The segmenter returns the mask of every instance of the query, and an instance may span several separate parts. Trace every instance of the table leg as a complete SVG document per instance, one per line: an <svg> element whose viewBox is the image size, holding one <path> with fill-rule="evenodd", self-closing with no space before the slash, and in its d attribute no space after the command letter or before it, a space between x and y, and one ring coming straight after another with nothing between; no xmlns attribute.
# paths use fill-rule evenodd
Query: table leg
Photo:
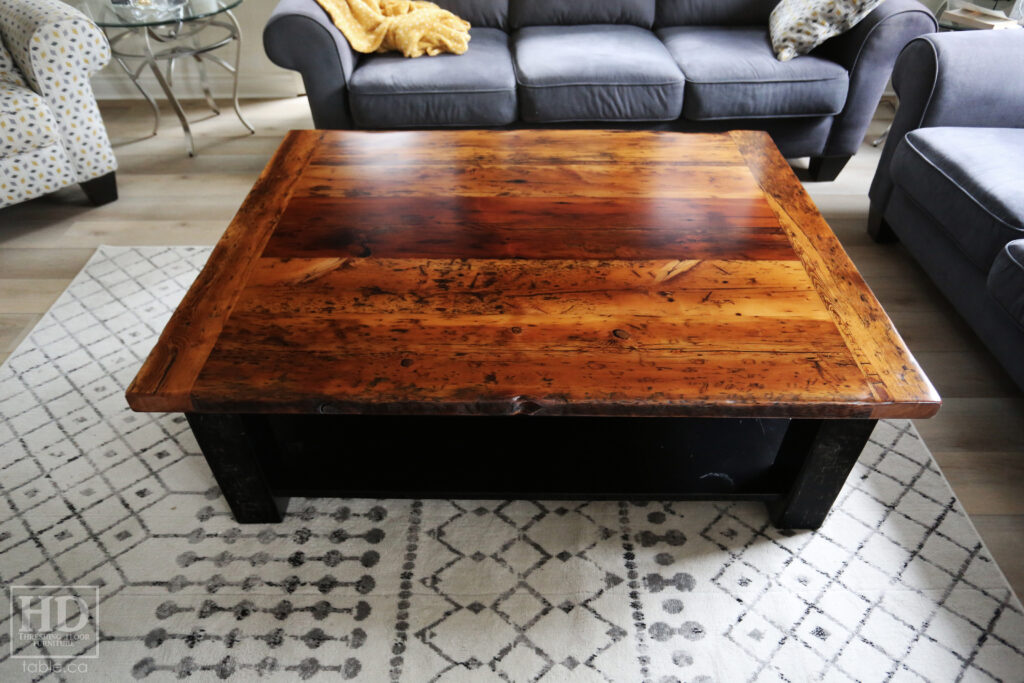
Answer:
<svg viewBox="0 0 1024 683"><path fill-rule="evenodd" d="M238 523L274 523L282 521L289 498L274 495L261 463L274 456L274 439L265 417L256 415L186 413L186 417L220 488Z"/></svg>
<svg viewBox="0 0 1024 683"><path fill-rule="evenodd" d="M205 61L199 52L202 48L198 39L198 34L194 34L191 40L193 47L197 53L192 55L197 65L202 90L208 106L215 115L219 115L220 111L212 94L208 77L208 72Z"/></svg>
<svg viewBox="0 0 1024 683"><path fill-rule="evenodd" d="M236 39L234 67L232 70L233 76L233 104L236 115L240 121L251 133L255 134L255 129L244 116L241 111L238 96L238 86L241 54L242 48L242 30L233 13L230 10L225 13L230 20L234 28Z"/></svg>
<svg viewBox="0 0 1024 683"><path fill-rule="evenodd" d="M144 42L147 54L147 62L157 81L171 105L181 124L186 140L186 148L190 157L195 156L194 142L188 119L172 89L158 65L151 46L148 30L144 35Z"/></svg>
<svg viewBox="0 0 1024 683"><path fill-rule="evenodd" d="M815 529L821 526L870 436L876 423L875 419L836 419L830 420L792 419L786 433L775 464L779 478L789 488L779 500L769 504L769 512L776 528Z"/></svg>
<svg viewBox="0 0 1024 683"><path fill-rule="evenodd" d="M122 58L115 54L113 58L125 72L129 77L131 81L150 106L153 114L154 120L152 136L155 136L158 132L160 117L160 113L159 106L150 94L144 88L139 79L141 69L137 72L133 72Z"/></svg>

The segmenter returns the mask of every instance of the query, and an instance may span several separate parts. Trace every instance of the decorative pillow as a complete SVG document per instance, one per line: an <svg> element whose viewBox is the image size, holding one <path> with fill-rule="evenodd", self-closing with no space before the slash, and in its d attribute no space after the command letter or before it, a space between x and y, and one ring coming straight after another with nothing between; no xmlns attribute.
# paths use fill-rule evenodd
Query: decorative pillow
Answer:
<svg viewBox="0 0 1024 683"><path fill-rule="evenodd" d="M884 0L781 0L771 13L769 21L769 29L772 46L778 60L787 61L798 55L805 54L828 39L851 29L880 4Z"/></svg>

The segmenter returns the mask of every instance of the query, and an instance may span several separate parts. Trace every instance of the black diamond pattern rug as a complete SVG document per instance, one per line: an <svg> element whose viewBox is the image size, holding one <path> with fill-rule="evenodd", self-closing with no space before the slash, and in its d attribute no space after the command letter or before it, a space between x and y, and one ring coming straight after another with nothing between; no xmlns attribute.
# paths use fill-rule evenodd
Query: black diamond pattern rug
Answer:
<svg viewBox="0 0 1024 683"><path fill-rule="evenodd" d="M120 680L597 681L884 681L1024 680L1024 617L1020 606L910 422L881 421L830 517L819 532L780 532L769 525L763 505L717 503L293 499L285 523L265 526L235 525L182 416L131 413L122 395L164 324L210 252L204 248L101 248L96 255L0 371L0 581L5 589L55 596L63 585L84 599L99 642L82 641L63 650L19 637L22 616L5 612L0 637L0 680Z"/></svg>

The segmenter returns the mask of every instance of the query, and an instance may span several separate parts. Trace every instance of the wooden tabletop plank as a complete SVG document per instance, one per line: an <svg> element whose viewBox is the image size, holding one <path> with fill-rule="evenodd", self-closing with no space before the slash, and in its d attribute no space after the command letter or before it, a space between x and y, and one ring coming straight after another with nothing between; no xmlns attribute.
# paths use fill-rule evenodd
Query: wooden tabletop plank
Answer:
<svg viewBox="0 0 1024 683"><path fill-rule="evenodd" d="M778 227L732 227L677 229L632 229L570 228L549 231L546 236L531 228L509 228L475 225L425 227L399 225L336 229L311 227L307 232L300 229L298 223L290 223L296 230L274 234L262 255L273 257L363 257L437 259L558 259L568 261L580 259L655 259L660 258L714 260L784 260L792 257L792 249L786 236Z"/></svg>
<svg viewBox="0 0 1024 683"><path fill-rule="evenodd" d="M666 297L676 290L721 290L766 287L779 291L813 289L814 285L792 253L791 260L737 260L661 259L653 260L449 259L410 259L338 257L334 258L259 258L251 273L246 289L285 287L315 288L334 292L388 290L414 291L423 293L445 291L528 293L615 290L650 291Z"/></svg>
<svg viewBox="0 0 1024 683"><path fill-rule="evenodd" d="M446 318L453 316L504 315L539 318L599 318L610 312L625 315L643 315L681 320L697 318L728 319L739 317L779 317L828 320L829 315L815 290L776 291L770 287L721 290L679 290L666 297L649 293L617 290L554 293L418 292L372 290L363 292L334 292L308 288L298 297L284 287L244 291L235 306L239 315L261 315L268 321L319 315L382 314Z"/></svg>
<svg viewBox="0 0 1024 683"><path fill-rule="evenodd" d="M321 138L321 133L307 133L292 131L284 140L213 251L206 265L164 329L156 345L125 394L133 410L179 412L193 409L190 396L193 384L214 345L235 300L246 284L248 273L274 229L294 186Z"/></svg>
<svg viewBox="0 0 1024 683"><path fill-rule="evenodd" d="M618 164L582 164L562 163L549 165L485 165L461 166L439 165L309 166L299 182L295 193L300 197L380 197L384 198L454 196L608 197L643 198L657 197L698 199L703 198L750 200L760 197L760 191L744 165L700 167L657 164L624 167Z"/></svg>
<svg viewBox="0 0 1024 683"><path fill-rule="evenodd" d="M510 164L528 166L564 163L564 149L573 148L573 164L593 163L645 165L656 164L687 165L744 164L744 158L734 146L722 144L720 134L690 134L683 136L671 132L637 131L624 135L609 135L603 130L543 130L503 131L497 137L492 130L433 130L392 132L353 131L341 136L329 136L320 145L311 160L312 165L346 166Z"/></svg>
<svg viewBox="0 0 1024 683"><path fill-rule="evenodd" d="M752 317L739 319L667 321L649 316L607 315L567 320L538 316L486 315L428 319L399 315L363 313L348 315L334 313L268 322L265 318L236 312L218 340L218 349L233 352L241 350L304 348L313 351L329 351L344 348L349 355L363 354L369 357L385 349L422 354L452 355L482 348L564 351L575 348L584 353L598 352L610 347L636 349L654 353L681 351L772 351L839 354L847 351L843 339L835 333L831 319L808 319Z"/></svg>
<svg viewBox="0 0 1024 683"><path fill-rule="evenodd" d="M492 228L557 229L599 228L608 230L631 229L681 229L734 227L779 227L777 217L759 193L745 201L733 199L685 198L651 198L643 202L616 197L581 197L487 196L347 197L313 197L293 196L281 218L279 230L285 232L301 226L303 231L393 226L413 227L420 229L485 226Z"/></svg>
<svg viewBox="0 0 1024 683"><path fill-rule="evenodd" d="M805 416L820 415L843 403L842 416L870 413L871 393L847 351L839 355L767 352L679 352L672 357L659 356L656 362L644 362L644 353L627 351L581 356L578 351L547 353L479 351L454 357L396 352L347 356L342 348L332 352L313 352L301 348L253 354L244 349L219 353L209 359L194 389L194 403L202 411L252 409L264 404L268 393L274 396L275 412L387 413L397 409L406 414L510 414L526 403L538 414L646 415L683 416L701 414L756 415L784 409ZM258 386L245 379L255 373L265 380Z"/></svg>

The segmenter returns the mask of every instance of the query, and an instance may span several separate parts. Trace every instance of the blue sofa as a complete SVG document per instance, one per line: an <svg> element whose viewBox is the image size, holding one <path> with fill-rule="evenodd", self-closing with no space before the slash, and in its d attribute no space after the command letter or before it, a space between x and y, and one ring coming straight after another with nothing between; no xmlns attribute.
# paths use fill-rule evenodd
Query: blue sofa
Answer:
<svg viewBox="0 0 1024 683"><path fill-rule="evenodd" d="M910 42L897 61L892 79L900 104L870 190L869 233L878 241L900 240L1016 381L1024 390L1024 31L979 31L926 35Z"/></svg>
<svg viewBox="0 0 1024 683"><path fill-rule="evenodd" d="M276 64L302 73L316 127L326 129L445 127L638 127L696 131L740 129L766 129L786 157L811 157L811 178L833 180L860 145L898 54L908 40L936 29L934 16L915 0L887 0L852 30L821 45L810 54L785 62L776 61L768 39L767 20L777 0L435 0L472 24L470 49L462 56L446 55L410 60L396 54L355 54L315 0L281 0L263 31L266 53Z"/></svg>

